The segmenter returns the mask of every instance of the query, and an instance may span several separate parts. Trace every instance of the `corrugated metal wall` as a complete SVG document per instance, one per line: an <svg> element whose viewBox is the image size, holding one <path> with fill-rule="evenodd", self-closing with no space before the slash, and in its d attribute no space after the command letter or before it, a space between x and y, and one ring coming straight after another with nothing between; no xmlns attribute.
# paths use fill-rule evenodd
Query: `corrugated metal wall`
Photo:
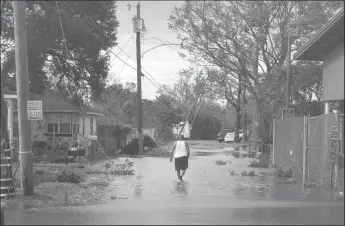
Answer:
<svg viewBox="0 0 345 226"><path fill-rule="evenodd" d="M342 43L334 50L324 59L323 70L323 101L344 100L344 43Z"/></svg>

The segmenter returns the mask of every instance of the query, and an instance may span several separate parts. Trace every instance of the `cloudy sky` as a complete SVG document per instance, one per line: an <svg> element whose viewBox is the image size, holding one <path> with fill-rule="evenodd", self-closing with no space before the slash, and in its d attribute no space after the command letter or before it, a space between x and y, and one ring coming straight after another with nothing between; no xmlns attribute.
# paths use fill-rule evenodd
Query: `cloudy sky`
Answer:
<svg viewBox="0 0 345 226"><path fill-rule="evenodd" d="M167 43L179 44L180 42L174 33L168 29L168 18L175 6L183 5L183 1L141 1L141 18L144 19L145 25L148 31L143 36L143 43L141 49L142 53L151 48L163 44L162 42L154 38L162 39ZM169 85L174 83L178 77L178 71L183 68L187 68L189 64L179 56L177 51L181 51L178 45L172 45L171 48L168 46L163 46L148 52L142 57L142 67L160 83ZM120 24L118 31L118 48L114 48L113 52L117 54L122 47L124 51L117 55L136 69L136 48L135 43L136 37L133 31L132 19L136 13L136 8L132 8L129 12L127 5L129 3L133 5L138 3L134 1L117 1L117 17ZM110 71L112 75L109 79L110 83L118 79L121 83L132 82L136 83L136 71L126 65L116 57L112 56ZM142 80L142 92L143 98L151 99L155 98L156 94L157 88L144 77Z"/></svg>

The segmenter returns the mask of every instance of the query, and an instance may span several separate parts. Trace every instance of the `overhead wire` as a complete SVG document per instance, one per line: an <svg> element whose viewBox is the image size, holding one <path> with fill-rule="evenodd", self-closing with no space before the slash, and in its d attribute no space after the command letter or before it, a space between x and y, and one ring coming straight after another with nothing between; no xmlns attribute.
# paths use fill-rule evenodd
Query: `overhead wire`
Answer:
<svg viewBox="0 0 345 226"><path fill-rule="evenodd" d="M71 60L70 59L68 52L68 48L67 48L65 35L62 23L60 12L57 1L55 1L57 9L60 25L62 33L64 46L65 47L66 55L67 60ZM82 112L84 116L85 116L81 102L79 98L78 93L77 87L75 87L76 91L77 98ZM71 75L73 74L74 76L74 73L72 73L71 67L69 63L68 66L69 64L69 70Z"/></svg>
<svg viewBox="0 0 345 226"><path fill-rule="evenodd" d="M147 74L143 76L153 85L157 88L162 91L164 91L170 95L173 95L170 91L166 89L146 70L142 67L142 70ZM101 40L100 39L97 34L96 34L82 21L84 20L79 17L78 18L82 23L90 32L94 34L97 39L98 40L104 45L105 45L103 41ZM99 24L95 23L85 11L81 9L81 7L76 3L75 3L84 13L87 19L89 19L89 21L94 23L95 25L99 26ZM113 54L128 66L134 70L136 71L138 69L136 69L127 63L113 52L114 51L111 51ZM72 13L76 14L74 10L72 9L71 8L65 0L62 1L66 4L66 5L72 12ZM129 59L135 62L134 60L130 59L130 58L127 53L124 52L125 55L129 57ZM156 84L153 82L154 81L158 84ZM105 34L108 38L109 36ZM154 33L150 32L151 33L153 34ZM147 77L150 76L150 78Z"/></svg>
<svg viewBox="0 0 345 226"><path fill-rule="evenodd" d="M83 19L82 19L78 17L78 18L82 23L90 32L94 34L97 39L104 45L105 45L103 41L99 39L99 38L83 21ZM159 84L153 77L153 76L144 69L142 68L145 73L149 75L152 79L147 78L150 83L151 83L156 87L158 86L151 80L153 80L158 84ZM112 51L110 50L112 53L124 63L131 68L136 71L138 69L136 69L127 63ZM72 9L71 8L65 0L63 0L63 1L66 5L72 12L72 13L76 14L74 10ZM83 11L88 19L95 24L96 24L95 22L91 20L89 16L87 15L85 11ZM134 62L135 62L134 60L130 59L130 57L124 52L127 57ZM80 6L78 6L81 10L82 10ZM108 37L110 36L105 35ZM99 26L98 23L97 25Z"/></svg>
<svg viewBox="0 0 345 226"><path fill-rule="evenodd" d="M66 40L64 31L63 27L60 13L57 1L55 0L56 5L58 13L59 19L60 24L62 32L64 44L66 52L67 59L69 59L68 50L66 43ZM85 119L85 113L83 109L82 105L77 92L77 87L75 87L76 89L76 93L77 97L82 113L82 114ZM102 146L96 141L99 148L103 153L106 157L107 159L111 161L111 160L105 152ZM72 72L71 67L69 64L70 73L71 73L72 75L71 70ZM89 139L88 138L80 134L79 135L81 136L87 139Z"/></svg>
<svg viewBox="0 0 345 226"><path fill-rule="evenodd" d="M79 16L78 18L81 22L91 33L95 35L96 39L100 42L105 46L107 46L98 36L98 35L93 32L83 21ZM128 66L134 70L136 70L135 68L127 63L121 58L110 49L108 50L116 57ZM63 1L68 8L72 11L72 13L76 15L75 11L69 6L65 0L63 0Z"/></svg>

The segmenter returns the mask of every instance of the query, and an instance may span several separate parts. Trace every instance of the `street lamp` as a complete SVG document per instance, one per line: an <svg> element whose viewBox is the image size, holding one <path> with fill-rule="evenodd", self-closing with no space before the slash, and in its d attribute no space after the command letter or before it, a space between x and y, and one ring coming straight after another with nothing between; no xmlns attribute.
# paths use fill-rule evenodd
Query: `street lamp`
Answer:
<svg viewBox="0 0 345 226"><path fill-rule="evenodd" d="M288 44L288 48L287 53L288 51L287 68L287 74L286 91L286 108L289 108L290 106L290 88L291 68L291 46L294 40L295 41L298 37L298 33L300 33L296 30L290 30L292 31L288 31L288 41L287 39ZM290 41L291 39L291 43Z"/></svg>

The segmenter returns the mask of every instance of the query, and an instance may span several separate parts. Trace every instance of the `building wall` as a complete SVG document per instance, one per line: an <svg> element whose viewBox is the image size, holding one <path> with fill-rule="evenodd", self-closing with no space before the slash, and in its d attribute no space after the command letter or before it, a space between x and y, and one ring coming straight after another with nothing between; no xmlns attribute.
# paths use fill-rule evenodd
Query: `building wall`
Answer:
<svg viewBox="0 0 345 226"><path fill-rule="evenodd" d="M341 43L338 47L325 57L323 67L323 101L344 100L344 43Z"/></svg>

